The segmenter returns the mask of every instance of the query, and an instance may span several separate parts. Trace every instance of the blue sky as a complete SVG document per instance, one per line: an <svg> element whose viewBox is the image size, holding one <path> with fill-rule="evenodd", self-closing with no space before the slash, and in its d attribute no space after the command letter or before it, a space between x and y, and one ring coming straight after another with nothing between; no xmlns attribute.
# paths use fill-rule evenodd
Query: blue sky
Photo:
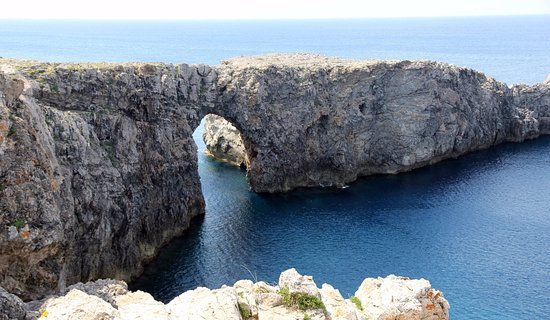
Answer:
<svg viewBox="0 0 550 320"><path fill-rule="evenodd" d="M358 0L282 0L272 1L250 0L101 0L88 1L67 0L27 0L23 1L7 1L1 5L0 19L28 18L33 19L301 19L336 18L409 17L506 15L550 14L550 0L454 0L450 1L440 0L378 0L374 1Z"/></svg>

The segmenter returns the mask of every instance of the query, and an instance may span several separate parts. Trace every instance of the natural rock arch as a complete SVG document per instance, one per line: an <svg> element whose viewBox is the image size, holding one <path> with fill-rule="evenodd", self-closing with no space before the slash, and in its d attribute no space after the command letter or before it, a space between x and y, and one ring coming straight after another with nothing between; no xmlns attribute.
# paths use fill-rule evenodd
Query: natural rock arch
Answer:
<svg viewBox="0 0 550 320"><path fill-rule="evenodd" d="M508 86L472 70L434 62L413 62L347 61L308 55L274 55L234 59L215 67L159 64L48 64L0 59L0 223L4 232L0 234L0 286L27 299L39 298L72 283L103 277L129 279L141 273L143 264L154 258L160 247L185 231L193 217L205 213L197 167L197 149L191 135L206 114L216 114L230 120L243 134L249 163L247 176L252 189L258 192L282 192L298 187L344 184L364 175L379 173L397 173L507 141L519 141L550 133L550 84Z"/></svg>

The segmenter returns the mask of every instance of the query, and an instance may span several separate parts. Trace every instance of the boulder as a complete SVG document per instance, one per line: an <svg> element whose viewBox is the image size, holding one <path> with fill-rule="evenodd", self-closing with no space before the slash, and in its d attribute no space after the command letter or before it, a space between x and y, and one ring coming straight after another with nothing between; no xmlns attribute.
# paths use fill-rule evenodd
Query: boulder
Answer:
<svg viewBox="0 0 550 320"><path fill-rule="evenodd" d="M14 295L7 292L7 291L0 287L0 320L26 320L27 315L24 302L18 297Z"/></svg>
<svg viewBox="0 0 550 320"><path fill-rule="evenodd" d="M449 305L441 292L431 288L429 281L423 279L417 280L412 280L408 278L391 275L385 278L368 278L364 280L355 295L361 302L364 309L364 313L368 318L378 320L392 320L396 319L419 320L443 320L449 318Z"/></svg>

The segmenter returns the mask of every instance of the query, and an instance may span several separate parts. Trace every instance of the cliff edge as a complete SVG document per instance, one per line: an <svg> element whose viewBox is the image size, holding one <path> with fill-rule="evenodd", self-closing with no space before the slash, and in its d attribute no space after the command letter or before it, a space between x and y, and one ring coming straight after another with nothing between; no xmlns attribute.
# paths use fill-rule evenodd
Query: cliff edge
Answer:
<svg viewBox="0 0 550 320"><path fill-rule="evenodd" d="M423 279L415 280L391 275L385 278L366 278L352 297L345 299L339 291L328 284L323 284L319 289L311 276L302 276L294 268L281 273L277 286L261 281L255 283L249 280L239 280L232 286L223 286L219 289L199 288L185 292L165 304L156 300L149 294L141 291L129 292L124 282L109 280L104 280L71 286L63 296L50 298L44 302L37 312L29 311L27 317L40 316L40 319L71 320L106 319L135 319L186 320L203 319L218 320L299 320L303 319L320 320L391 320L396 319L419 320L449 320L449 304L440 291L433 289L428 281ZM26 319L24 314L12 319Z"/></svg>

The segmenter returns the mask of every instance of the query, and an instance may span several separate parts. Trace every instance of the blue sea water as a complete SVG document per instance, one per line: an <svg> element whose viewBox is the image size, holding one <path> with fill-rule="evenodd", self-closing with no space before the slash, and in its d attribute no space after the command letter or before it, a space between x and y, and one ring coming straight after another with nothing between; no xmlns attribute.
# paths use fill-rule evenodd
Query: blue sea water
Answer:
<svg viewBox="0 0 550 320"><path fill-rule="evenodd" d="M131 287L148 291L165 302L185 290L200 286L217 287L246 277L275 282L280 272L294 266L302 273L313 275L318 284L328 282L339 288L344 296L352 295L363 278L394 274L429 279L435 288L442 290L451 304L452 319L547 319L550 302L550 137L519 144L508 144L403 174L375 176L361 179L346 189L303 189L285 194L261 195L249 191L243 171L204 157L200 128L194 133L199 149L199 170L207 206L206 216L198 220L185 236L169 244ZM215 64L231 56L279 52L311 52L350 58L373 59L428 59L445 61L483 71L508 84L542 82L550 70L550 16L528 17L354 20L348 21L198 21L194 22L84 21L0 21L0 56L56 61L159 61Z"/></svg>
<svg viewBox="0 0 550 320"><path fill-rule="evenodd" d="M480 70L508 84L542 82L550 72L550 15L541 16L462 18L339 20L234 21L34 21L0 20L0 56L55 61L152 61L218 64L222 59L242 55L251 55L275 52L312 52L327 55L359 59L426 59L443 61Z"/></svg>

